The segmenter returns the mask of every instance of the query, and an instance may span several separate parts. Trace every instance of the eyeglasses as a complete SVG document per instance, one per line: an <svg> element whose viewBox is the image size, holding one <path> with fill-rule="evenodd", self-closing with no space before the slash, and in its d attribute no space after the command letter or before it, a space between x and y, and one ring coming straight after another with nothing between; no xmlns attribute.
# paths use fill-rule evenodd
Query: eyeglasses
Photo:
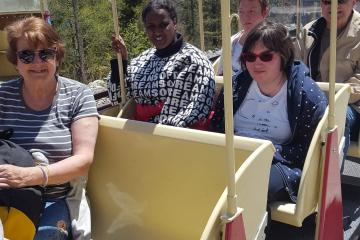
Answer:
<svg viewBox="0 0 360 240"><path fill-rule="evenodd" d="M259 54L257 54L250 52L242 53L241 55L244 61L249 62L255 62L258 56L262 62L268 62L272 61L273 57L274 54L269 51L266 51Z"/></svg>
<svg viewBox="0 0 360 240"><path fill-rule="evenodd" d="M35 54L37 53L40 59L45 62L50 59L54 59L57 52L57 50L53 48L49 48L47 49L43 49L36 51L25 49L27 50L22 50L17 52L17 56L21 62L25 64L29 64L33 62L35 58Z"/></svg>
<svg viewBox="0 0 360 240"><path fill-rule="evenodd" d="M325 5L330 5L331 4L331 0L322 0L322 3ZM347 2L349 0L338 0L338 4L343 4Z"/></svg>

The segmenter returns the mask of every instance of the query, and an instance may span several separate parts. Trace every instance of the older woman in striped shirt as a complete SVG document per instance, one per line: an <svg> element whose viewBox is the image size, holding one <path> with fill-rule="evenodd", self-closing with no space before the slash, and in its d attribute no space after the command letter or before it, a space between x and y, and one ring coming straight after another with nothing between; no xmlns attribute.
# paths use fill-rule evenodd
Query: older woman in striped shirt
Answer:
<svg viewBox="0 0 360 240"><path fill-rule="evenodd" d="M31 152L40 152L45 156L39 166L24 168L11 165L0 165L0 188L20 188L30 186L39 185L44 188L44 208L35 239L65 239L90 238L90 216L85 198L85 177L93 160L94 150L98 128L98 115L93 95L88 87L78 82L58 76L58 71L64 55L64 45L58 35L51 26L40 18L31 17L15 22L6 28L9 45L7 56L9 61L14 64L19 73L20 77L0 84L0 131L12 128L14 132L10 140L18 144ZM81 219L81 223L77 225Z"/></svg>

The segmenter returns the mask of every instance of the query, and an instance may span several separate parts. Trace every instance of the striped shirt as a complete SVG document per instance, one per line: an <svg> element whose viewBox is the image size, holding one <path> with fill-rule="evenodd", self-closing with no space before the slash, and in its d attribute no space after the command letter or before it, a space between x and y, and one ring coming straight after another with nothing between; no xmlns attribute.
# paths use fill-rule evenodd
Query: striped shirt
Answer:
<svg viewBox="0 0 360 240"><path fill-rule="evenodd" d="M93 116L98 116L95 101L91 90L85 85L75 81L61 77L57 77L58 85L57 92L50 107L44 110L36 111L26 106L21 93L22 79L20 78L8 81L0 84L0 131L5 130L10 128L14 129L14 133L10 140L18 144L27 150L37 150L43 152L48 159L49 164L68 158L72 155L72 148L71 125L73 122L81 118ZM64 197L70 188L69 182L65 184L48 186L45 190L45 197L50 198L55 198Z"/></svg>

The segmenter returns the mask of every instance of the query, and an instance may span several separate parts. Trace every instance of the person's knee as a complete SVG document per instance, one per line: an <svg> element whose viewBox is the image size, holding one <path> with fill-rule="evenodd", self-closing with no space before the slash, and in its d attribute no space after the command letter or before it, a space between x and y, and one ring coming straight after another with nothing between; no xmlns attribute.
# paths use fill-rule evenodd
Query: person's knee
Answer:
<svg viewBox="0 0 360 240"><path fill-rule="evenodd" d="M47 226L41 226L43 227L39 227L35 237L34 239L37 240L47 239L48 240L65 240L69 239L69 235L68 231L61 227Z"/></svg>
<svg viewBox="0 0 360 240"><path fill-rule="evenodd" d="M347 111L346 115L346 119L344 135L347 141L350 142L350 140L353 141L358 141L359 132L360 128L360 115L355 109L350 106L349 105Z"/></svg>
<svg viewBox="0 0 360 240"><path fill-rule="evenodd" d="M270 175L268 191L268 202L271 202L283 199L287 194L283 180L279 171L274 165L272 165L270 171Z"/></svg>
<svg viewBox="0 0 360 240"><path fill-rule="evenodd" d="M44 211L41 217L35 239L62 239L68 239L71 231L71 223L69 214L69 210L65 201L66 200L58 200L56 201L51 201L45 202L45 206Z"/></svg>

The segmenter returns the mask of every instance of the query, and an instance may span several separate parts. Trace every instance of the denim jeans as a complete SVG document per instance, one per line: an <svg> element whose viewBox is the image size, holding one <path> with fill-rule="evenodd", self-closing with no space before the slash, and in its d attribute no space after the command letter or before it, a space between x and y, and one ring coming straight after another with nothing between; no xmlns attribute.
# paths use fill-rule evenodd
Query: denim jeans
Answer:
<svg viewBox="0 0 360 240"><path fill-rule="evenodd" d="M350 141L358 141L359 132L360 128L360 115L355 109L350 106L347 107L346 120L344 132L345 141L344 148L344 156L346 156L350 143Z"/></svg>
<svg viewBox="0 0 360 240"><path fill-rule="evenodd" d="M68 207L64 199L59 199L61 200L47 201L44 204L44 211L41 217L36 235L34 239L37 240L45 239L50 240L65 240L70 239L71 231L71 222Z"/></svg>
<svg viewBox="0 0 360 240"><path fill-rule="evenodd" d="M272 164L271 166L269 179L268 196L268 203L276 201L285 200L290 201L287 191L286 192L286 187L284 183L281 175L278 169Z"/></svg>

